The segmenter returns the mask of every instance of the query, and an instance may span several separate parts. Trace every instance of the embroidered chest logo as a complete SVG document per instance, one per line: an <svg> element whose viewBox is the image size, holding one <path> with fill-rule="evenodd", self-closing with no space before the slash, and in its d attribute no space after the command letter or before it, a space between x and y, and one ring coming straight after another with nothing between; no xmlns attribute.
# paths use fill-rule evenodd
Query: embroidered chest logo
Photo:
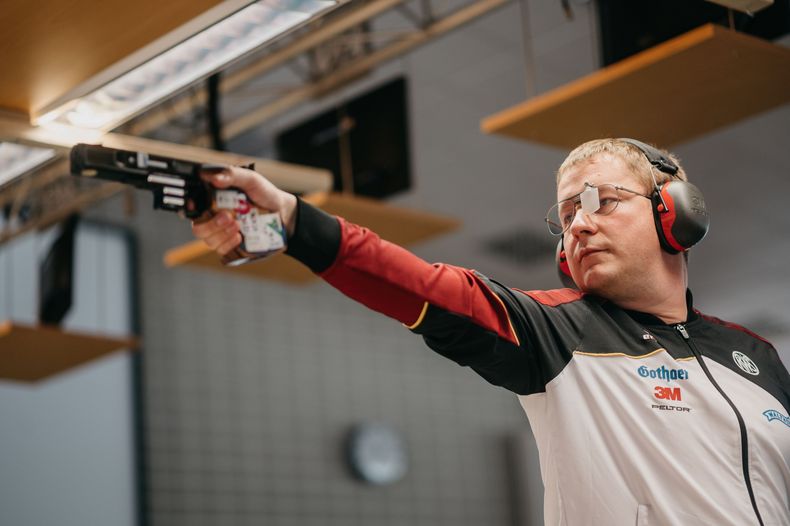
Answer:
<svg viewBox="0 0 790 526"><path fill-rule="evenodd" d="M637 371L640 377L670 381L682 380L686 380L689 378L689 374L688 370L682 369L669 369L662 365L661 367L654 369L650 369L643 365L638 368Z"/></svg>
<svg viewBox="0 0 790 526"><path fill-rule="evenodd" d="M774 420L778 420L790 428L790 418L778 411L774 410L767 410L762 413L768 420L770 422Z"/></svg>
<svg viewBox="0 0 790 526"><path fill-rule="evenodd" d="M643 330L643 332L640 338L644 341L655 341L655 337L650 333L646 330Z"/></svg>
<svg viewBox="0 0 790 526"><path fill-rule="evenodd" d="M651 403L652 410L686 413L691 413L691 407L675 405L671 405L665 402L682 402L683 398L681 388L673 386L663 386L659 385L654 387L653 396L660 401L664 401L664 403ZM643 365L636 369L638 375L642 378L647 378L669 382L685 381L689 379L689 370L680 368L674 369L663 365L653 369Z"/></svg>
<svg viewBox="0 0 790 526"><path fill-rule="evenodd" d="M739 368L748 374L753 375L759 375L759 369L755 363L746 355L738 351L735 351L731 354L734 361Z"/></svg>
<svg viewBox="0 0 790 526"><path fill-rule="evenodd" d="M657 399L682 401L681 389L678 387L673 387L655 386L654 391L654 395Z"/></svg>

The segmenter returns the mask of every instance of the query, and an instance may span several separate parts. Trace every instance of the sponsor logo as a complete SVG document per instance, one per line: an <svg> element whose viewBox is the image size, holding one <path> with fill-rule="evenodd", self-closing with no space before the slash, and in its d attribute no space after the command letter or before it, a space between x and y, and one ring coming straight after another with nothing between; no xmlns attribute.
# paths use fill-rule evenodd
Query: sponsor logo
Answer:
<svg viewBox="0 0 790 526"><path fill-rule="evenodd" d="M770 422L774 420L778 420L790 428L790 417L787 416L778 411L774 410L767 410L762 413L768 420Z"/></svg>
<svg viewBox="0 0 790 526"><path fill-rule="evenodd" d="M735 351L731 354L734 361L739 368L748 374L753 375L759 375L759 370L757 366L749 357L739 351Z"/></svg>
<svg viewBox="0 0 790 526"><path fill-rule="evenodd" d="M249 213L251 209L251 205L243 196L239 196L235 209L238 214L245 215Z"/></svg>
<svg viewBox="0 0 790 526"><path fill-rule="evenodd" d="M688 370L682 369L669 369L662 365L661 367L654 369L650 369L643 365L636 370L641 377L668 381L675 380L685 380L689 378L689 374Z"/></svg>
<svg viewBox="0 0 790 526"><path fill-rule="evenodd" d="M663 400L668 400L681 401L681 390L678 386L674 388L670 387L656 386L654 390L654 394L655 398Z"/></svg>
<svg viewBox="0 0 790 526"><path fill-rule="evenodd" d="M671 405L659 404L652 404L652 409L656 410L665 411L686 412L690 412L691 408L687 407L675 406Z"/></svg>

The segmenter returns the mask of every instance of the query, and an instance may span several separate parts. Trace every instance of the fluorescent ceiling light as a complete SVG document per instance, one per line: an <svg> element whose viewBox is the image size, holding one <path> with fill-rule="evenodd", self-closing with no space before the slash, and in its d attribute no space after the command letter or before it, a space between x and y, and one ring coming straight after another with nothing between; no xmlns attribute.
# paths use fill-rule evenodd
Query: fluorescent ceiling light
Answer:
<svg viewBox="0 0 790 526"><path fill-rule="evenodd" d="M34 147L14 143L4 142L0 142L0 187L22 175L44 164L52 159L56 156L56 151L53 149Z"/></svg>
<svg viewBox="0 0 790 526"><path fill-rule="evenodd" d="M268 42L337 4L337 0L261 0L244 8L90 93L61 105L34 120L34 124L46 126L50 123L91 129L110 130L159 101L198 80L215 72L241 56Z"/></svg>

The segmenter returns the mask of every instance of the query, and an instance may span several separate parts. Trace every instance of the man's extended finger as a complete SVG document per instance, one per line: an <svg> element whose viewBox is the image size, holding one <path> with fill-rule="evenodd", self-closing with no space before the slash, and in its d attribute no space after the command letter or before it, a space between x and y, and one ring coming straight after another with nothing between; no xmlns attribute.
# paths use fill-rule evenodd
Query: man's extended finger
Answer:
<svg viewBox="0 0 790 526"><path fill-rule="evenodd" d="M218 184L222 187L233 186L249 194L253 190L261 183L261 176L255 172L241 167L232 166L212 178L212 182Z"/></svg>
<svg viewBox="0 0 790 526"><path fill-rule="evenodd" d="M213 250L216 250L236 235L239 234L239 230L234 224L222 230L216 232L202 239L207 246Z"/></svg>
<svg viewBox="0 0 790 526"><path fill-rule="evenodd" d="M223 256L230 252L239 245L241 244L242 239L240 233L236 232L228 239L215 249L219 254Z"/></svg>
<svg viewBox="0 0 790 526"><path fill-rule="evenodd" d="M192 227L192 231L195 236L199 238L204 238L216 232L223 230L235 222L229 211L221 211L208 221L199 223L193 222Z"/></svg>
<svg viewBox="0 0 790 526"><path fill-rule="evenodd" d="M200 177L205 181L210 183L214 186L220 188L225 188L234 185L233 180L233 174L230 166L221 171L201 172Z"/></svg>

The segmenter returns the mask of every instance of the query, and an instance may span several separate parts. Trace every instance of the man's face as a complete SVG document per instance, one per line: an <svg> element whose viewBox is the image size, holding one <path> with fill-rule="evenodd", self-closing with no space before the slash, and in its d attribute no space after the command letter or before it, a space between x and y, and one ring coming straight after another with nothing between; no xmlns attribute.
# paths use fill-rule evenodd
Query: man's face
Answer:
<svg viewBox="0 0 790 526"><path fill-rule="evenodd" d="M663 257L654 224L650 199L620 191L620 205L609 215L587 214L579 209L570 227L564 234L564 245L569 266L574 280L581 290L593 293L612 300L629 300L637 296L653 272L659 271ZM630 173L625 163L618 158L608 155L599 155L568 170L558 186L558 201L580 193L585 189L585 182L594 185L609 184L618 185L642 193L648 193L636 177Z"/></svg>

